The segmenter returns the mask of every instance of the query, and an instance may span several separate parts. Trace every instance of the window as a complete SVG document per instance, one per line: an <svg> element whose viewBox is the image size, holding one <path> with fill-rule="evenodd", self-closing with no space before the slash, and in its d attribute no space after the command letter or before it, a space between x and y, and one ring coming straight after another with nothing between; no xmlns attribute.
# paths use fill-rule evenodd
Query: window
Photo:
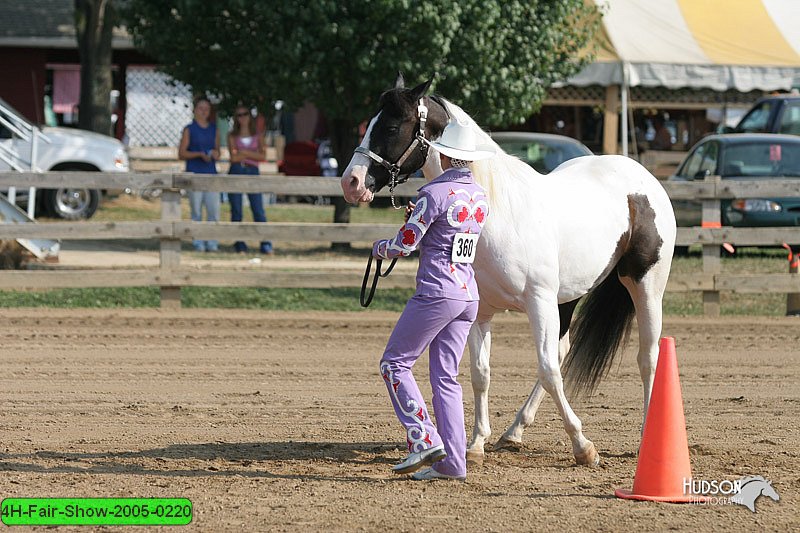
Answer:
<svg viewBox="0 0 800 533"><path fill-rule="evenodd" d="M765 101L755 107L744 117L736 128L736 132L749 133L760 133L767 132L768 122L772 109L773 102L769 101Z"/></svg>
<svg viewBox="0 0 800 533"><path fill-rule="evenodd" d="M717 142L707 142L696 149L689 157L684 165L681 169L678 175L686 179L701 179L716 172L719 150L719 146Z"/></svg>
<svg viewBox="0 0 800 533"><path fill-rule="evenodd" d="M699 171L694 175L695 179L701 179L708 175L714 175L717 171L717 164L719 156L719 144L716 142L709 142L707 145L707 149L700 164Z"/></svg>
<svg viewBox="0 0 800 533"><path fill-rule="evenodd" d="M800 144L781 142L752 142L726 146L722 176L760 177L765 176L782 176L793 177L800 176Z"/></svg>
<svg viewBox="0 0 800 533"><path fill-rule="evenodd" d="M569 143L554 141L543 142L538 140L510 139L501 138L496 140L503 150L527 163L539 173L547 174L565 161L587 154L579 146Z"/></svg>
<svg viewBox="0 0 800 533"><path fill-rule="evenodd" d="M798 135L800 135L800 102L789 102L785 107L781 117L780 124L779 133Z"/></svg>

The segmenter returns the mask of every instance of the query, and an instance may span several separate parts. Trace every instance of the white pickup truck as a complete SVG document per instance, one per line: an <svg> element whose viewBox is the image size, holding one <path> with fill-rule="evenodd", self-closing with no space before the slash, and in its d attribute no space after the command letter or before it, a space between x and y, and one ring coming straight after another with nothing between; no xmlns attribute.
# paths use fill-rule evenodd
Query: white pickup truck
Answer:
<svg viewBox="0 0 800 533"><path fill-rule="evenodd" d="M115 138L91 132L68 128L40 127L32 124L0 98L0 171L82 171L127 172L129 168L128 156L124 145ZM95 213L102 195L102 190L72 188L36 190L35 214L74 220L89 218ZM25 187L12 191L0 190L4 194L10 193L16 203L24 206L28 204L29 189Z"/></svg>

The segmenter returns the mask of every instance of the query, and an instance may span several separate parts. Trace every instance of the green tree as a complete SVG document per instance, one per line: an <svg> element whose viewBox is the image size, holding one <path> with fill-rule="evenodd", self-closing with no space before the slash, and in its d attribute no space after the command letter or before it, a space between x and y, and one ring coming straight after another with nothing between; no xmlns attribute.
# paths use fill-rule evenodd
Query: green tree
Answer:
<svg viewBox="0 0 800 533"><path fill-rule="evenodd" d="M111 92L113 85L111 66L112 54L112 31L118 20L112 0L74 0L74 16L81 67L81 89L79 107L79 127L107 135L112 135L111 110Z"/></svg>
<svg viewBox="0 0 800 533"><path fill-rule="evenodd" d="M239 101L252 102L263 107L280 98L290 109L312 101L327 117L334 156L345 165L358 143L358 125L374 114L378 94L392 84L398 70L421 79L436 73L434 84L436 91L461 105L483 123L502 125L523 121L539 107L547 86L576 72L587 57L578 57L592 40L599 18L595 7L582 0L403 0L312 0L306 4L292 0L227 0L177 0L168 4L158 0L130 0L126 20L138 46L158 61L166 72L199 91L219 95L228 110ZM336 221L349 221L349 211L337 210Z"/></svg>

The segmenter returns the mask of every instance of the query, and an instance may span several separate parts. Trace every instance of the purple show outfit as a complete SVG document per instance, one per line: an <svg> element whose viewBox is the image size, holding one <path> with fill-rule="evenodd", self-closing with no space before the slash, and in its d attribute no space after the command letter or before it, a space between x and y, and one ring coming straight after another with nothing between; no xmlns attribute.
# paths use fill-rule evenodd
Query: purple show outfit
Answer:
<svg viewBox="0 0 800 533"><path fill-rule="evenodd" d="M394 238L376 241L373 247L373 257L384 259L406 256L419 247L420 255L415 294L408 302L390 337L380 364L380 371L387 386L397 417L406 429L409 452L417 452L443 444L447 453L447 458L434 464L434 469L441 474L462 477L466 475L466 437L461 387L457 380L459 366L469 330L477 315L478 293L471 264L460 260L454 252L454 241L467 241L474 234L473 247L484 224L488 211L488 202L482 187L476 184L468 168L451 168L421 188L412 214ZM430 349L430 378L437 424L433 424L411 370L417 359L429 345ZM472 259L475 249L469 249Z"/></svg>

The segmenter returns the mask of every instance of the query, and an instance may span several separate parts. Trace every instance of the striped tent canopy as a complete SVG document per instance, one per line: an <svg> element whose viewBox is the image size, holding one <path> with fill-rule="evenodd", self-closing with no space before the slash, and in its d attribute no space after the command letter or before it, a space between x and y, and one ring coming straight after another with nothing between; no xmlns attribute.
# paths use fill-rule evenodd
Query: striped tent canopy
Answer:
<svg viewBox="0 0 800 533"><path fill-rule="evenodd" d="M570 86L618 85L677 88L708 88L720 91L734 89L743 92L754 90L789 90L800 86L800 0L594 0L604 13L596 60L567 82ZM623 68L628 77L626 81L623 76Z"/></svg>

